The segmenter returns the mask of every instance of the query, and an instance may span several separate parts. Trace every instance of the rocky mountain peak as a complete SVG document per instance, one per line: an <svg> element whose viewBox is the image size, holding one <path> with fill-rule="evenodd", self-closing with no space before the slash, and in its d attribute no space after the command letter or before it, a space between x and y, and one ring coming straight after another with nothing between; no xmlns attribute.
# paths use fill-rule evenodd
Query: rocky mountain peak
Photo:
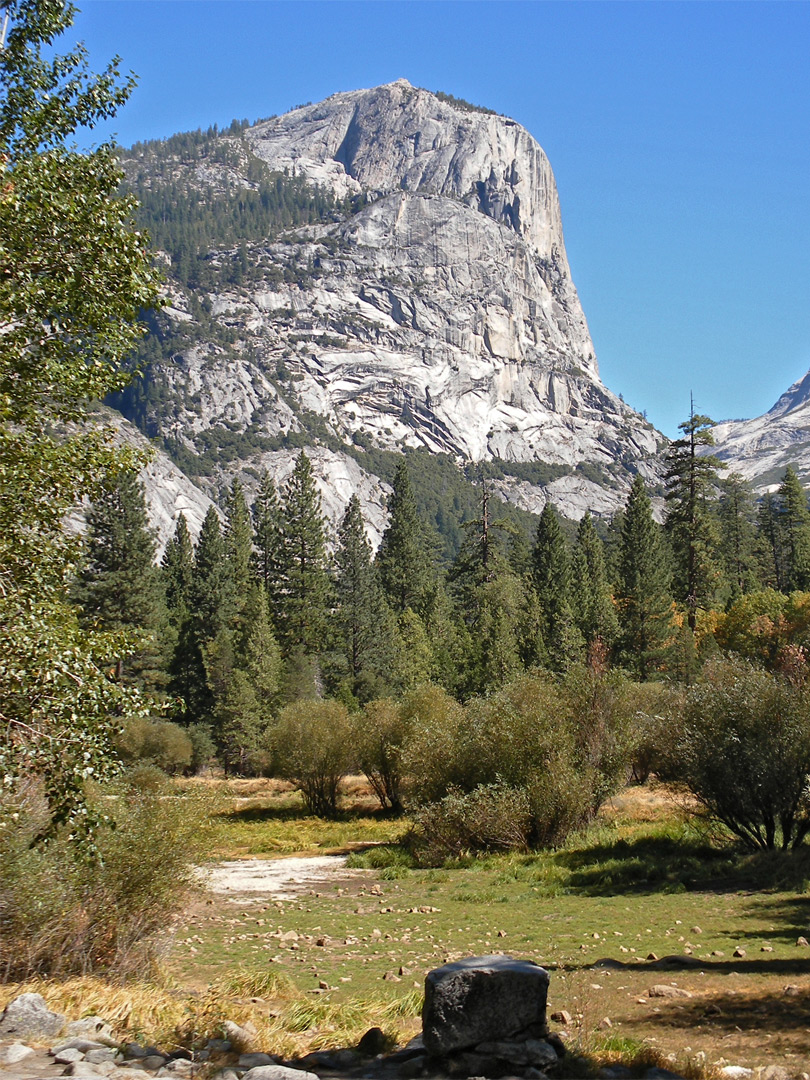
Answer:
<svg viewBox="0 0 810 1080"><path fill-rule="evenodd" d="M301 447L312 451L329 490L338 476L349 478L329 509L338 518L353 485L376 532L384 527L378 453L408 450L445 453L460 463L488 463L500 497L536 514L550 498L567 516L609 516L624 500L634 472L657 480L659 433L602 384L589 331L565 255L557 189L549 162L536 140L515 121L400 80L372 89L340 93L245 129L235 124L225 133L198 133L142 148L123 164L152 215L142 220L168 253L168 302L147 345L146 377L120 406L147 434L165 438L176 462L193 470L195 482L214 498L237 472L249 490L263 467L280 479ZM190 259L189 237L199 246Z"/></svg>
<svg viewBox="0 0 810 1080"><path fill-rule="evenodd" d="M248 133L252 151L274 169L289 169L344 191L367 191L382 195L397 190L435 194L457 199L508 226L544 256L553 259L568 273L556 185L548 159L537 141L515 120L438 96L403 79L371 89L335 94L320 103L299 108L256 126Z"/></svg>

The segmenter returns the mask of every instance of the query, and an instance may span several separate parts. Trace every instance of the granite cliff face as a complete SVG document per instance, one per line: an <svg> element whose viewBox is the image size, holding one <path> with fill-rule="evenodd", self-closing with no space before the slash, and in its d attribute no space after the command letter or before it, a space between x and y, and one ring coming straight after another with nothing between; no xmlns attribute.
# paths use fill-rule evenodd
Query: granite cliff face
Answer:
<svg viewBox="0 0 810 1080"><path fill-rule="evenodd" d="M726 463L728 471L738 472L748 480L757 494L775 490L780 484L788 465L793 466L805 486L810 482L810 371L792 385L765 414L750 420L731 420L718 424L714 429L717 456Z"/></svg>
<svg viewBox="0 0 810 1080"><path fill-rule="evenodd" d="M331 512L338 517L346 500L330 493L329 475L353 475L376 533L385 525L381 487L351 456L357 446L394 450L420 446L468 461L497 460L504 466L500 496L536 513L549 497L571 518L589 511L607 517L622 503L634 471L654 480L660 435L602 384L586 321L567 264L555 181L545 153L528 132L509 118L465 108L400 81L376 89L342 93L221 139L219 160L170 166L207 199L236 199L254 184L256 159L270 170L302 178L342 201L354 196L360 206L259 242L210 249L208 265L225 272L239 257L251 270L244 280L195 293L170 279L161 333L186 343L152 364L147 379L159 387L136 417L147 432L170 437L182 451L197 454L224 430L244 439L239 455L194 479L212 495L236 472L249 483L262 466L282 476L301 445L318 447L318 466ZM549 465L548 478L528 479L509 465L534 462Z"/></svg>

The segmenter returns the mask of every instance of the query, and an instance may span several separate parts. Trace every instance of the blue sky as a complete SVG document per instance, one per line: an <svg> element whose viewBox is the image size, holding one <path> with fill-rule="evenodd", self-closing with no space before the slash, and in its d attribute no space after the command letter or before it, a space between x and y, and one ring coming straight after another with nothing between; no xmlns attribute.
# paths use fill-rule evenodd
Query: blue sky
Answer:
<svg viewBox="0 0 810 1080"><path fill-rule="evenodd" d="M590 326L604 382L670 436L688 413L690 390L698 409L717 420L761 414L810 364L810 4L798 2L587 2L336 0L78 0L81 10L71 35L86 41L96 70L116 52L139 77L139 88L111 127L123 144L238 118L262 118L342 90L373 86L399 77L494 108L522 122L546 149L557 178L569 260Z"/></svg>

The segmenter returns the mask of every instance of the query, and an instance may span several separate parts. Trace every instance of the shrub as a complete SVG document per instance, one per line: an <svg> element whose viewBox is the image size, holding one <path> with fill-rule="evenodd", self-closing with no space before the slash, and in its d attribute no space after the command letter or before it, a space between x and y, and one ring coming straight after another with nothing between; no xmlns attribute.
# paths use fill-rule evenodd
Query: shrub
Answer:
<svg viewBox="0 0 810 1080"><path fill-rule="evenodd" d="M280 775L294 782L301 792L306 806L311 813L326 817L336 817L338 792L341 779L354 764L348 711L342 703L330 700L301 700L285 707L281 712L272 736L273 752Z"/></svg>
<svg viewBox="0 0 810 1080"><path fill-rule="evenodd" d="M526 850L531 829L531 809L526 792L501 783L479 786L467 794L454 789L441 800L422 807L414 816L408 844L418 864L425 866L441 865L448 859L472 852L486 852L512 850Z"/></svg>
<svg viewBox="0 0 810 1080"><path fill-rule="evenodd" d="M687 690L682 713L670 717L674 732L671 765L672 774L684 783L711 817L721 822L750 849L796 848L810 831L810 692L806 685L779 675L773 675L737 659L708 664L701 682Z"/></svg>
<svg viewBox="0 0 810 1080"><path fill-rule="evenodd" d="M411 717L391 699L377 699L367 703L363 709L352 717L352 731L357 763L368 779L383 809L389 808L397 813L402 812L403 762L403 750L411 729Z"/></svg>
<svg viewBox="0 0 810 1080"><path fill-rule="evenodd" d="M0 830L4 854L0 864L0 978L21 979L35 975L61 975L100 972L119 976L147 970L160 954L165 928L185 899L192 880L193 862L200 850L202 814L194 802L167 796L166 776L148 768L146 777L141 770L92 800L93 807L110 815L107 823L96 828L97 859L89 860L64 829L46 846L31 845L48 814L42 792L34 784L14 793L14 800L0 804ZM154 790L156 776L160 782L158 791Z"/></svg>
<svg viewBox="0 0 810 1080"><path fill-rule="evenodd" d="M128 721L117 741L117 749L123 761L129 765L138 762L155 765L171 775L188 770L192 763L194 754L194 745L187 731L179 725L166 721L137 717Z"/></svg>

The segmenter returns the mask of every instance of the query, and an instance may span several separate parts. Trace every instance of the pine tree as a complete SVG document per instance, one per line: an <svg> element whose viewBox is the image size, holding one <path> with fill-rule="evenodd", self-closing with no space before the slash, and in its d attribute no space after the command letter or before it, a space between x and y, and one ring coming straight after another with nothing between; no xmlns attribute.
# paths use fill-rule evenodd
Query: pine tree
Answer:
<svg viewBox="0 0 810 1080"><path fill-rule="evenodd" d="M266 469L262 474L259 490L252 509L255 548L254 553L254 569L264 588L271 613L275 614L279 606L282 559L282 542L281 511L276 486Z"/></svg>
<svg viewBox="0 0 810 1080"><path fill-rule="evenodd" d="M393 619L382 591L372 559L373 552L366 535L359 499L352 494L339 529L336 557L337 630L348 668L351 694L362 703L384 694L391 665L391 641L394 631Z"/></svg>
<svg viewBox="0 0 810 1080"><path fill-rule="evenodd" d="M766 587L771 587L778 591L784 591L784 563L779 524L780 508L776 496L771 492L766 492L761 501L757 511L757 551L760 576Z"/></svg>
<svg viewBox="0 0 810 1080"><path fill-rule="evenodd" d="M539 605L541 630L546 662L555 670L562 670L582 652L583 641L575 625L571 609L571 581L568 549L556 511L550 502L546 502L540 517L532 557L533 582Z"/></svg>
<svg viewBox="0 0 810 1080"><path fill-rule="evenodd" d="M741 473L731 473L720 481L720 497L718 505L718 516L726 580L729 584L729 603L741 596L760 587L757 565L757 538L755 526L755 513L749 487Z"/></svg>
<svg viewBox="0 0 810 1080"><path fill-rule="evenodd" d="M464 662L464 687L466 693L483 693L515 676L523 667L523 646L529 605L522 578L511 568L505 549L504 534L514 532L504 520L492 520L489 513L489 494L484 481L481 496L481 516L465 523L466 538L449 574L449 581L468 634L468 647Z"/></svg>
<svg viewBox="0 0 810 1080"><path fill-rule="evenodd" d="M685 435L671 444L667 452L666 495L667 504L666 529L670 538L675 560L674 584L676 597L685 603L689 628L694 632L698 608L711 603L722 580L722 568L717 558L720 539L713 507L719 482L717 472L723 465L715 456L699 453L700 449L714 445L711 429L715 424L709 417L697 414L692 409L688 420L678 426Z"/></svg>
<svg viewBox="0 0 810 1080"><path fill-rule="evenodd" d="M425 531L418 514L406 461L403 457L397 466L388 505L390 520L377 553L376 563L382 584L394 613L399 615L408 609L420 612L435 575Z"/></svg>
<svg viewBox="0 0 810 1080"><path fill-rule="evenodd" d="M155 565L155 538L147 517L143 487L133 470L123 470L105 478L87 514L85 553L74 589L74 596L87 623L105 631L143 631L153 639L136 653L116 658L116 676L120 681L126 674L140 683L154 688L160 684L161 646L157 638L165 617L158 570Z"/></svg>
<svg viewBox="0 0 810 1080"><path fill-rule="evenodd" d="M672 631L670 587L670 573L660 530L653 518L651 505L640 475L635 476L623 516L617 596L620 628L619 655L623 664L643 680L649 678L662 663Z"/></svg>
<svg viewBox="0 0 810 1080"><path fill-rule="evenodd" d="M287 654L298 650L307 656L314 656L324 651L328 644L333 593L326 543L326 523L321 510L321 499L315 483L309 457L302 451L282 492L282 560L281 575L282 589L279 618L283 644Z"/></svg>
<svg viewBox="0 0 810 1080"><path fill-rule="evenodd" d="M808 509L807 496L794 469L789 465L778 492L780 509L778 520L778 529L783 560L782 587L785 592L810 590L810 513Z"/></svg>
<svg viewBox="0 0 810 1080"><path fill-rule="evenodd" d="M239 618L246 604L254 579L251 563L253 552L253 533L250 514L245 499L241 483L235 478L228 493L225 508L225 516L224 545L234 609L233 618Z"/></svg>
<svg viewBox="0 0 810 1080"><path fill-rule="evenodd" d="M170 617L175 625L179 626L187 615L191 601L194 558L194 551L185 516L181 511L178 518L173 537L167 543L161 563L161 573L166 601Z"/></svg>
<svg viewBox="0 0 810 1080"><path fill-rule="evenodd" d="M572 561L572 605L576 626L589 647L599 638L610 650L618 635L618 621L605 566L603 547L591 517L587 512L581 520L578 529L577 544Z"/></svg>

